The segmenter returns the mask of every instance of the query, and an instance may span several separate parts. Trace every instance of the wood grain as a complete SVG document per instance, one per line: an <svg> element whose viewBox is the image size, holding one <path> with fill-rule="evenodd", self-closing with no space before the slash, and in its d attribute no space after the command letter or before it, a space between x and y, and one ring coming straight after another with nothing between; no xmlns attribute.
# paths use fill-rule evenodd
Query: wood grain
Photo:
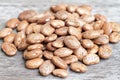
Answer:
<svg viewBox="0 0 120 80"><path fill-rule="evenodd" d="M120 0L0 0L0 29L4 27L5 27L5 22L9 19L15 17L17 17L20 12L27 9L33 9L38 11L41 12L47 9L52 5L60 3L77 4L90 4L93 8L93 14L96 13L100 13L108 17L108 21L115 21L120 23ZM111 44L113 48L113 54L111 58L107 60L101 60L100 64L94 65L87 67L89 68L87 72L85 73L75 73L71 71L69 71L69 77L65 79L61 79L64 80L120 80L120 43L116 44ZM22 58L22 53L20 52L19 51L15 57L7 57L0 49L0 80L61 80L60 78L55 77L51 75L46 77L40 76L38 70L30 70L26 69L24 65L24 61ZM1 39L0 42L0 46L2 42L2 40Z"/></svg>

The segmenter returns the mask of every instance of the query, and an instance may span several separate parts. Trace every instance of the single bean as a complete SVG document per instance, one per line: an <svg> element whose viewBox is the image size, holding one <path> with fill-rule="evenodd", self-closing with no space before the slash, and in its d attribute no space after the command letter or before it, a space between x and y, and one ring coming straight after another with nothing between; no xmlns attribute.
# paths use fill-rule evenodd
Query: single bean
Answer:
<svg viewBox="0 0 120 80"><path fill-rule="evenodd" d="M53 52L49 51L44 51L43 54L46 59L52 59L53 56Z"/></svg>
<svg viewBox="0 0 120 80"><path fill-rule="evenodd" d="M79 46L79 49L78 47L75 51L74 49L74 54L77 56L78 60L82 61L84 57L88 54L86 49L81 46Z"/></svg>
<svg viewBox="0 0 120 80"><path fill-rule="evenodd" d="M70 64L70 69L76 72L86 72L87 70L87 66L79 62L75 62Z"/></svg>
<svg viewBox="0 0 120 80"><path fill-rule="evenodd" d="M82 34L81 33L77 28L73 27L69 27L69 30L68 31L70 35L74 36L79 40L82 38Z"/></svg>
<svg viewBox="0 0 120 80"><path fill-rule="evenodd" d="M75 12L78 7L77 5L68 5L67 7L67 11L71 12L71 13Z"/></svg>
<svg viewBox="0 0 120 80"><path fill-rule="evenodd" d="M53 20L49 23L55 28L59 28L65 26L65 22L61 20Z"/></svg>
<svg viewBox="0 0 120 80"><path fill-rule="evenodd" d="M52 73L55 68L55 67L50 60L45 60L47 61L44 61L42 65L39 67L39 71L41 75L46 76Z"/></svg>
<svg viewBox="0 0 120 80"><path fill-rule="evenodd" d="M16 55L17 51L17 49L14 44L7 42L3 42L1 47L3 51L4 51L6 55L11 56L12 56Z"/></svg>
<svg viewBox="0 0 120 80"><path fill-rule="evenodd" d="M42 54L42 50L38 49L34 49L36 50L27 51L27 50L24 51L23 56L25 59L33 59L38 57Z"/></svg>
<svg viewBox="0 0 120 80"><path fill-rule="evenodd" d="M63 61L60 57L56 56L55 55L52 59L52 63L53 62L55 66L59 67L61 69L67 69L68 67L68 65L64 62L66 61Z"/></svg>
<svg viewBox="0 0 120 80"><path fill-rule="evenodd" d="M42 50L43 48L43 44L32 44L34 45L29 45L27 49L27 50L31 51L29 50L40 49Z"/></svg>
<svg viewBox="0 0 120 80"><path fill-rule="evenodd" d="M106 22L105 22L102 28L104 30L104 34L109 35L111 34L112 30L112 28L110 24Z"/></svg>
<svg viewBox="0 0 120 80"><path fill-rule="evenodd" d="M83 39L81 42L83 47L86 48L92 48L94 45L93 41L89 39Z"/></svg>
<svg viewBox="0 0 120 80"><path fill-rule="evenodd" d="M71 55L69 56L61 58L68 64L70 64L74 62L77 62L78 60L77 56L73 55Z"/></svg>
<svg viewBox="0 0 120 80"><path fill-rule="evenodd" d="M87 65L89 65L96 64L100 62L100 59L98 55L96 54L90 54L86 55L83 59L83 63Z"/></svg>
<svg viewBox="0 0 120 80"><path fill-rule="evenodd" d="M56 34L52 34L49 36L44 38L46 39L43 41L47 42L51 42L57 39L57 35Z"/></svg>
<svg viewBox="0 0 120 80"><path fill-rule="evenodd" d="M15 33L12 33L8 35L4 38L4 42L6 42L13 43L16 35Z"/></svg>
<svg viewBox="0 0 120 80"><path fill-rule="evenodd" d="M15 28L19 25L20 21L16 18L11 18L13 19L8 20L6 24L7 27L10 28Z"/></svg>
<svg viewBox="0 0 120 80"><path fill-rule="evenodd" d="M103 45L101 46L100 47L98 53L98 54L100 57L101 58L105 59L110 58L110 57L112 54L112 50L111 46L107 45Z"/></svg>
<svg viewBox="0 0 120 80"><path fill-rule="evenodd" d="M72 36L66 36L64 40L65 45L69 48L73 49L77 49L80 45L80 43L76 37Z"/></svg>
<svg viewBox="0 0 120 80"><path fill-rule="evenodd" d="M41 29L41 33L44 35L48 36L52 35L55 30L55 29L48 24L44 24Z"/></svg>
<svg viewBox="0 0 120 80"><path fill-rule="evenodd" d="M18 17L20 20L27 20L33 16L39 13L35 12L37 11L31 10L26 10L22 12L21 12Z"/></svg>
<svg viewBox="0 0 120 80"><path fill-rule="evenodd" d="M24 21L21 21L17 27L18 32L19 31L27 29L26 28L29 24L26 20L22 20Z"/></svg>
<svg viewBox="0 0 120 80"><path fill-rule="evenodd" d="M93 40L94 43L100 45L101 45L109 43L109 36L104 34L102 35L101 35L97 38Z"/></svg>
<svg viewBox="0 0 120 80"><path fill-rule="evenodd" d="M65 57L70 55L74 52L70 49L65 47L61 47L63 48L60 48L55 51L54 50L54 55L61 57Z"/></svg>
<svg viewBox="0 0 120 80"><path fill-rule="evenodd" d="M103 34L104 31L102 30L90 30L92 31L87 31L83 32L82 37L83 35L83 38L89 39L93 39L97 38L102 34Z"/></svg>
<svg viewBox="0 0 120 80"><path fill-rule="evenodd" d="M31 33L33 34L29 34L27 37L27 42L31 44L38 43L39 43L43 42L45 38L44 35L43 35L39 33Z"/></svg>
<svg viewBox="0 0 120 80"><path fill-rule="evenodd" d="M53 71L53 75L61 78L65 78L69 75L68 74L67 70L61 69L56 69Z"/></svg>
<svg viewBox="0 0 120 80"><path fill-rule="evenodd" d="M99 20L106 22L107 20L107 19L104 15L100 14L96 14L94 15L96 20L98 21Z"/></svg>
<svg viewBox="0 0 120 80"><path fill-rule="evenodd" d="M54 51L56 50L56 48L52 46L52 42L48 42L50 43L47 43L46 48L47 50Z"/></svg>
<svg viewBox="0 0 120 80"><path fill-rule="evenodd" d="M62 27L60 28L55 30L55 32L57 35L64 36L68 34L68 27Z"/></svg>
<svg viewBox="0 0 120 80"><path fill-rule="evenodd" d="M12 33L12 29L10 28L3 28L5 29L1 29L0 32L0 39L3 38Z"/></svg>
<svg viewBox="0 0 120 80"><path fill-rule="evenodd" d="M55 5L51 6L51 10L54 12L57 12L61 10L66 10L67 4L58 4L60 5Z"/></svg>
<svg viewBox="0 0 120 80"><path fill-rule="evenodd" d="M109 39L111 43L116 43L120 41L120 34L117 32L112 32L109 37L111 39Z"/></svg>
<svg viewBox="0 0 120 80"><path fill-rule="evenodd" d="M89 49L87 49L88 54L92 54L93 52L93 54L97 53L99 49L98 45L94 44L94 47L93 47Z"/></svg>
<svg viewBox="0 0 120 80"><path fill-rule="evenodd" d="M34 58L36 59L27 60L25 64L26 66L26 68L31 69L35 69L39 68L39 66L43 63L43 59L38 58Z"/></svg>
<svg viewBox="0 0 120 80"><path fill-rule="evenodd" d="M20 31L20 33L19 31L15 37L14 43L17 48L22 42L22 41L26 39L26 36L24 31Z"/></svg>

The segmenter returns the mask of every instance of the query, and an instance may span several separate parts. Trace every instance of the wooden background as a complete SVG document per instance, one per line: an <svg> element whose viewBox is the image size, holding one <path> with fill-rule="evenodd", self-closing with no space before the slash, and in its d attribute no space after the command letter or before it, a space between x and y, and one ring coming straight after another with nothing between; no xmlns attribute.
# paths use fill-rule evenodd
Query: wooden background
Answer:
<svg viewBox="0 0 120 80"><path fill-rule="evenodd" d="M47 9L52 5L60 3L76 4L80 5L81 4L90 4L93 8L93 13L100 13L106 16L107 16L109 21L115 21L120 23L120 0L0 0L0 29L4 27L5 27L5 22L9 19L15 17L17 17L20 12L27 9L33 9L38 11L41 12ZM113 48L113 54L111 58L107 60L101 60L100 64L94 65L87 67L90 69L85 73L75 73L71 71L69 71L69 77L63 80L120 80L120 43L116 44L111 44ZM38 70L29 70L24 67L24 61L22 58L22 53L20 52L18 52L16 56L12 57L7 57L0 49L0 80L61 80L61 78L53 77L55 76L50 75L46 77L43 77L39 75ZM0 45L1 47L2 40L0 40Z"/></svg>

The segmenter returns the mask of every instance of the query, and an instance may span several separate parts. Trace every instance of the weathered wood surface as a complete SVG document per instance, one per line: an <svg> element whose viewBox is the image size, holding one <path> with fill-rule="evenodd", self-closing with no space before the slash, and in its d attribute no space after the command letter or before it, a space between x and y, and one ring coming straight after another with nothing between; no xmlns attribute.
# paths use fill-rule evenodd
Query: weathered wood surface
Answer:
<svg viewBox="0 0 120 80"><path fill-rule="evenodd" d="M5 23L8 19L13 17L17 17L20 12L27 9L33 9L38 11L41 12L47 9L52 5L60 3L77 4L90 4L93 8L93 13L100 13L106 16L107 16L109 21L115 21L120 23L120 0L0 0L0 29L4 27ZM94 65L89 67L88 71L85 73L80 73L80 74L69 71L69 77L63 80L120 80L120 43L116 44L112 44L113 50L113 54L111 58L107 60L101 61L100 64ZM19 51L15 57L7 57L0 49L0 80L62 80L59 78L57 78L51 75L46 77L43 77L39 75L38 70L29 70L24 67L24 61L22 58L22 53L20 52ZM0 42L0 46L2 42L2 40L1 39Z"/></svg>

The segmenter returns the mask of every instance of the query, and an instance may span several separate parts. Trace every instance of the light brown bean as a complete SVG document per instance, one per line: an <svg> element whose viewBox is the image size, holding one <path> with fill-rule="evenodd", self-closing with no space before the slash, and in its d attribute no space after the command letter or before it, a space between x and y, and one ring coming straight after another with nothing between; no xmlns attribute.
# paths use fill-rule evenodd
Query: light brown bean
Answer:
<svg viewBox="0 0 120 80"><path fill-rule="evenodd" d="M39 43L43 42L45 38L44 35L43 35L39 33L31 33L33 34L29 34L27 37L27 42L31 44L38 43Z"/></svg>
<svg viewBox="0 0 120 80"><path fill-rule="evenodd" d="M78 7L77 5L68 5L67 7L67 11L72 13L75 12Z"/></svg>
<svg viewBox="0 0 120 80"><path fill-rule="evenodd" d="M52 59L53 55L53 52L49 51L44 50L46 51L43 52L43 56L47 59Z"/></svg>
<svg viewBox="0 0 120 80"><path fill-rule="evenodd" d="M28 21L34 23L32 22L36 22L42 24L43 24L55 18L53 14L50 10L48 10L42 13L39 13L28 19Z"/></svg>
<svg viewBox="0 0 120 80"><path fill-rule="evenodd" d="M10 28L3 28L5 29L1 29L0 32L0 39L3 38L12 33L12 29Z"/></svg>
<svg viewBox="0 0 120 80"><path fill-rule="evenodd" d="M86 50L86 49L81 46L79 46L79 49L78 47L75 51L74 49L74 54L77 56L78 60L82 61L84 57L88 54Z"/></svg>
<svg viewBox="0 0 120 80"><path fill-rule="evenodd" d="M81 33L77 28L73 27L69 27L69 30L68 31L70 35L74 36L79 40L82 38L82 34Z"/></svg>
<svg viewBox="0 0 120 80"><path fill-rule="evenodd" d="M87 70L87 66L79 62L75 62L70 64L70 69L76 72L86 72Z"/></svg>
<svg viewBox="0 0 120 80"><path fill-rule="evenodd" d="M83 25L82 29L85 31L92 30L93 30L93 26L90 24L87 24Z"/></svg>
<svg viewBox="0 0 120 80"><path fill-rule="evenodd" d="M43 17L45 15L43 13L39 13L29 18L28 19L27 21L31 23L33 23L37 22L39 18Z"/></svg>
<svg viewBox="0 0 120 80"><path fill-rule="evenodd" d="M55 28L59 28L65 26L65 22L61 20L53 20L49 23Z"/></svg>
<svg viewBox="0 0 120 80"><path fill-rule="evenodd" d="M8 20L6 24L7 27L10 28L15 28L19 25L20 21L16 18L11 18L13 19Z"/></svg>
<svg viewBox="0 0 120 80"><path fill-rule="evenodd" d="M119 32L120 32L120 24L115 22L109 22L110 26L112 27L112 31Z"/></svg>
<svg viewBox="0 0 120 80"><path fill-rule="evenodd" d="M66 25L69 26L80 27L78 26L82 27L85 23L86 22L82 20L82 19L74 17L68 17L70 18L66 19Z"/></svg>
<svg viewBox="0 0 120 80"><path fill-rule="evenodd" d="M105 59L110 58L112 54L112 49L110 45L103 45L101 46L100 47L98 53L99 57Z"/></svg>
<svg viewBox="0 0 120 80"><path fill-rule="evenodd" d="M89 39L83 39L81 42L81 43L84 48L92 48L94 45L93 41Z"/></svg>
<svg viewBox="0 0 120 80"><path fill-rule="evenodd" d="M64 46L63 39L64 41L64 36L57 38L56 40L52 42L52 46L56 48L60 48Z"/></svg>
<svg viewBox="0 0 120 80"><path fill-rule="evenodd" d="M3 42L1 47L3 51L4 51L7 56L12 56L16 55L17 51L17 49L14 44L7 42Z"/></svg>
<svg viewBox="0 0 120 80"><path fill-rule="evenodd" d="M67 18L80 18L79 14L75 12L68 15L70 16Z"/></svg>
<svg viewBox="0 0 120 80"><path fill-rule="evenodd" d="M64 10L59 10L61 11L56 12L55 16L56 18L61 20L65 20L69 17L70 13L68 13L68 12Z"/></svg>
<svg viewBox="0 0 120 80"><path fill-rule="evenodd" d="M94 44L94 47L93 47L89 49L87 49L88 54L93 54L97 53L99 49L98 45Z"/></svg>
<svg viewBox="0 0 120 80"><path fill-rule="evenodd" d="M18 47L18 50L23 50L27 49L28 45L29 45L26 40L26 38L21 40L23 41L18 45L17 49Z"/></svg>
<svg viewBox="0 0 120 80"><path fill-rule="evenodd" d="M83 35L82 33L83 38L89 39L93 39L97 38L102 34L103 34L104 31L102 30L92 30L88 31L83 32Z"/></svg>
<svg viewBox="0 0 120 80"><path fill-rule="evenodd" d="M29 45L27 48L27 50L30 50L28 51L36 49L41 49L42 51L43 47L43 44L32 44L34 45Z"/></svg>
<svg viewBox="0 0 120 80"><path fill-rule="evenodd" d="M47 43L46 48L47 50L54 51L56 50L56 48L52 46L52 42L48 42L50 43Z"/></svg>
<svg viewBox="0 0 120 80"><path fill-rule="evenodd" d="M39 71L41 75L46 76L52 73L52 72L55 68L55 67L50 60L45 60L47 61L44 61L42 65L39 67Z"/></svg>
<svg viewBox="0 0 120 80"><path fill-rule="evenodd" d="M39 66L43 63L43 59L39 58L34 58L36 59L27 60L25 64L26 66L26 68L31 69L35 69L39 68Z"/></svg>
<svg viewBox="0 0 120 80"><path fill-rule="evenodd" d="M42 54L42 50L38 49L33 50L29 51L25 50L23 54L24 59L33 59L38 57Z"/></svg>
<svg viewBox="0 0 120 80"><path fill-rule="evenodd" d="M41 28L41 33L44 35L48 36L52 35L55 30L55 29L48 24L44 24Z"/></svg>
<svg viewBox="0 0 120 80"><path fill-rule="evenodd" d="M59 5L55 5L51 6L51 10L54 12L57 12L61 10L66 10L67 4L57 4Z"/></svg>
<svg viewBox="0 0 120 80"><path fill-rule="evenodd" d="M20 31L20 33L19 31L15 37L14 43L17 48L22 42L22 41L26 39L26 36L24 31Z"/></svg>
<svg viewBox="0 0 120 80"><path fill-rule="evenodd" d="M92 11L92 7L91 6L86 4L82 4L82 5L79 6L86 9L88 9L86 10Z"/></svg>
<svg viewBox="0 0 120 80"><path fill-rule="evenodd" d="M80 45L80 43L76 37L72 36L66 36L64 40L65 45L69 48L73 49L77 49Z"/></svg>
<svg viewBox="0 0 120 80"><path fill-rule="evenodd" d="M68 34L68 27L62 27L60 28L55 30L55 32L57 35L64 36Z"/></svg>
<svg viewBox="0 0 120 80"><path fill-rule="evenodd" d="M48 13L45 12L41 14L43 14L39 19L38 17L37 23L40 24L44 24L50 21L51 20L55 19L54 15L50 14L52 13L46 12Z"/></svg>
<svg viewBox="0 0 120 80"><path fill-rule="evenodd" d="M102 28L104 30L104 34L109 35L111 34L112 30L112 28L110 24L106 22L105 22Z"/></svg>
<svg viewBox="0 0 120 80"><path fill-rule="evenodd" d="M78 60L77 56L73 55L72 55L62 58L67 64L70 64L74 62L77 62Z"/></svg>
<svg viewBox="0 0 120 80"><path fill-rule="evenodd" d="M49 36L44 38L46 39L43 41L47 42L51 42L57 39L57 35L56 34L52 34Z"/></svg>
<svg viewBox="0 0 120 80"><path fill-rule="evenodd" d="M56 56L55 55L52 59L52 63L53 62L55 66L59 67L61 69L67 69L68 67L68 65L64 62L66 61L63 61L60 57Z"/></svg>
<svg viewBox="0 0 120 80"><path fill-rule="evenodd" d="M100 59L98 55L96 54L90 54L86 55L83 59L83 63L87 65L89 65L96 64L100 62Z"/></svg>
<svg viewBox="0 0 120 80"><path fill-rule="evenodd" d="M26 28L29 24L26 20L22 20L24 21L21 21L17 27L17 31L25 30Z"/></svg>
<svg viewBox="0 0 120 80"><path fill-rule="evenodd" d="M27 49L27 48L29 44L27 42L25 37L24 39L22 39L21 43L17 46L18 50L23 50Z"/></svg>
<svg viewBox="0 0 120 80"><path fill-rule="evenodd" d="M116 43L120 41L120 33L116 32L112 32L109 37L111 39L109 39L111 43Z"/></svg>
<svg viewBox="0 0 120 80"><path fill-rule="evenodd" d="M104 34L102 35L101 35L97 38L93 40L94 43L98 45L101 45L109 43L109 36Z"/></svg>
<svg viewBox="0 0 120 80"><path fill-rule="evenodd" d="M87 23L90 23L94 21L95 19L95 17L91 15L82 15L81 18L82 19Z"/></svg>
<svg viewBox="0 0 120 80"><path fill-rule="evenodd" d="M56 40L52 42L52 46L56 48L60 48L64 46L64 45L63 41L59 40Z"/></svg>
<svg viewBox="0 0 120 80"><path fill-rule="evenodd" d="M33 32L36 33L40 33L42 25L34 25L33 27L32 25Z"/></svg>
<svg viewBox="0 0 120 80"><path fill-rule="evenodd" d="M21 12L18 17L20 20L27 20L33 16L39 13L35 12L37 11L31 10L26 10L22 12Z"/></svg>
<svg viewBox="0 0 120 80"><path fill-rule="evenodd" d="M78 32L82 32L82 27L80 26L76 28L80 31Z"/></svg>
<svg viewBox="0 0 120 80"><path fill-rule="evenodd" d="M53 71L53 75L61 78L65 78L69 75L68 74L67 70L61 69L56 69Z"/></svg>
<svg viewBox="0 0 120 80"><path fill-rule="evenodd" d="M26 27L25 32L27 35L33 33L33 26L37 25L35 24L37 23L32 23Z"/></svg>
<svg viewBox="0 0 120 80"><path fill-rule="evenodd" d="M57 39L57 40L64 41L64 40L66 36L62 36L58 38Z"/></svg>
<svg viewBox="0 0 120 80"><path fill-rule="evenodd" d="M13 43L16 35L15 33L12 33L8 35L4 38L4 42L6 42Z"/></svg>
<svg viewBox="0 0 120 80"><path fill-rule="evenodd" d="M74 52L72 50L66 47L61 47L63 48L60 48L55 51L54 50L54 55L61 57L65 57L70 55Z"/></svg>
<svg viewBox="0 0 120 80"><path fill-rule="evenodd" d="M99 30L103 27L104 23L104 21L99 20L95 22L93 22L93 26L94 30Z"/></svg>
<svg viewBox="0 0 120 80"><path fill-rule="evenodd" d="M96 20L98 21L99 20L106 22L107 20L107 19L104 15L100 14L96 14L94 15Z"/></svg>
<svg viewBox="0 0 120 80"><path fill-rule="evenodd" d="M90 12L87 8L82 7L78 7L80 8L77 8L76 12L80 15L90 15L91 13L90 14L91 10Z"/></svg>

